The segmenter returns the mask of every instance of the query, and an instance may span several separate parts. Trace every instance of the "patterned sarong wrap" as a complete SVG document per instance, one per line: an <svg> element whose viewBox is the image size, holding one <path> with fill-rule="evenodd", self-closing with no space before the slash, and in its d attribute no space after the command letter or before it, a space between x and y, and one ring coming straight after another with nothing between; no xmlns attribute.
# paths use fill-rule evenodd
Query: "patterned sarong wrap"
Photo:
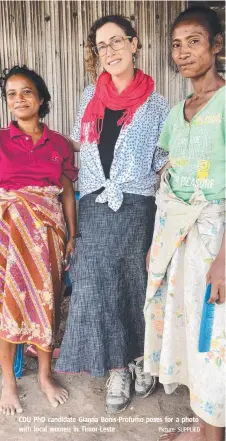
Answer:
<svg viewBox="0 0 226 441"><path fill-rule="evenodd" d="M56 186L43 187L29 186L19 190L7 191L0 188L0 338L13 343L24 343L33 344L45 351L51 351L54 345L55 332L59 323L60 311L62 261L64 253L65 237L65 224L61 204L58 200L58 196L61 190Z"/></svg>
<svg viewBox="0 0 226 441"><path fill-rule="evenodd" d="M190 391L190 405L195 414L209 424L220 427L225 426L225 351L226 347L225 304L215 304L215 310L210 351L206 353L198 353L198 345L201 319L206 283L206 275L211 264L218 254L222 241L225 219L225 200L207 201L202 191L197 186L188 204L180 199L171 191L168 171L162 178L161 185L156 197L157 211L150 261L146 299L144 310L146 326L145 331L144 370L158 376L160 382L164 385L165 393L172 393L179 384L186 385Z"/></svg>

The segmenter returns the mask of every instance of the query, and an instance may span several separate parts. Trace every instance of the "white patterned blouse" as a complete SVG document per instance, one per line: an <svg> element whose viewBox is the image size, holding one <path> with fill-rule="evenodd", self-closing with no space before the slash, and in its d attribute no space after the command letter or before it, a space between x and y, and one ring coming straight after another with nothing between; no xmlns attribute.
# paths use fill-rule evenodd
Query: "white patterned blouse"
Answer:
<svg viewBox="0 0 226 441"><path fill-rule="evenodd" d="M104 187L103 193L97 195L96 202L103 203L108 202L109 207L116 212L119 209L123 200L123 193L130 193L148 196L155 196L155 186L158 180L157 173L166 163L168 159L168 153L157 146L158 139L169 111L169 107L166 101L160 94L153 92L148 98L143 105L139 107L135 113L131 123L121 129L120 133L115 145L114 156L111 166L109 179L106 179L101 162L97 142L90 143L86 141L82 143L80 152L81 164L79 175L79 186L81 198ZM72 132L71 138L77 142L80 142L80 136L81 120L87 105L94 95L95 86L90 85L85 88L82 96L76 122Z"/></svg>

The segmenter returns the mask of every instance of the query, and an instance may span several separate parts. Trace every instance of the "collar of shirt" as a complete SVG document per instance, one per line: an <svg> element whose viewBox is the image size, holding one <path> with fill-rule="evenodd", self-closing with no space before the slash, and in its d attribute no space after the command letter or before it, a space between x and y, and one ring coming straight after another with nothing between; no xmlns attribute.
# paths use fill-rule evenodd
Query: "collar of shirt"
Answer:
<svg viewBox="0 0 226 441"><path fill-rule="evenodd" d="M75 180L79 172L74 165L74 158L73 151L69 142L66 138L57 132L49 129L46 125L43 125L43 133L41 137L34 145L31 137L22 131L12 123L6 128L0 128L0 188L4 188L8 191L12 189L14 190L28 186L35 186L42 187L56 185L60 188L62 187L61 179L62 173L71 180Z"/></svg>
<svg viewBox="0 0 226 441"><path fill-rule="evenodd" d="M30 140L31 138L31 136L26 134L15 125L15 123L11 121L9 126L10 132L10 139L23 136L26 140ZM43 123L43 133L40 139L37 141L35 145L41 145L45 143L45 141L50 139L50 135L49 130L46 124Z"/></svg>

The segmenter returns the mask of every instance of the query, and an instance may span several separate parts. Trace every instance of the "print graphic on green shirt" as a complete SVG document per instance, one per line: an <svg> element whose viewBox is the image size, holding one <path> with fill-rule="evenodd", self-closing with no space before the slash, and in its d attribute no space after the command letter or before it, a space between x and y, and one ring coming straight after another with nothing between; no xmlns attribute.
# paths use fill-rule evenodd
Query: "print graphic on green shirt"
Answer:
<svg viewBox="0 0 226 441"><path fill-rule="evenodd" d="M173 192L180 198L188 202L196 186L202 189L207 200L221 199L225 198L225 99L226 85L218 90L208 102L192 119L189 124L184 117L184 108L185 100L173 107L166 121L159 139L158 145L169 152L170 159L172 167L170 170L171 177L170 181Z"/></svg>

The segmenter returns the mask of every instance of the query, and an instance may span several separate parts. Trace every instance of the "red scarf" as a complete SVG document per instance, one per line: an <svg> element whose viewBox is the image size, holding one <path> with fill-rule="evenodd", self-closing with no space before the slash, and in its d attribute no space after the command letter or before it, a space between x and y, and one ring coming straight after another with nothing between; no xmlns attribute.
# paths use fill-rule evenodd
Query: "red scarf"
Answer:
<svg viewBox="0 0 226 441"><path fill-rule="evenodd" d="M99 142L101 132L103 124L103 120L106 107L112 110L120 110L125 109L124 113L117 123L119 125L127 125L131 122L135 112L147 99L154 89L154 82L151 76L144 74L141 70L137 70L135 77L127 88L119 94L118 93L111 79L111 75L104 71L99 77L96 85L95 94L87 106L81 122L81 135L80 142L85 141L87 131L88 129L88 141L92 143L95 141Z"/></svg>

